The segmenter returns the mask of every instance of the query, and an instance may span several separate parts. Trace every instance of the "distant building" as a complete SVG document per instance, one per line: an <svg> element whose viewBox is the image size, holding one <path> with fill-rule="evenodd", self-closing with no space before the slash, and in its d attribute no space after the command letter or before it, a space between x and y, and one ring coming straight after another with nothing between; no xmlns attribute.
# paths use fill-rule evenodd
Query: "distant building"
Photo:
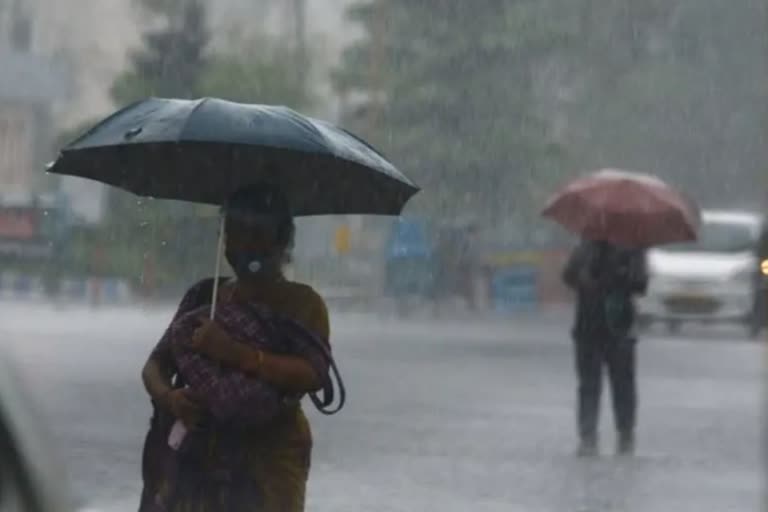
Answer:
<svg viewBox="0 0 768 512"><path fill-rule="evenodd" d="M52 155L55 133L51 126L51 114L53 103L61 95L66 76L45 59L29 54L2 52L0 56L0 69L4 70L0 75L0 185L3 191L28 192L38 188L45 162Z"/></svg>
<svg viewBox="0 0 768 512"><path fill-rule="evenodd" d="M52 127L52 111L56 102L65 99L70 91L68 74L51 60L30 52L30 42L32 23L20 0L16 0L9 8L0 6L0 28L0 76L0 194L27 194L38 190L42 181L44 164L53 154L55 133Z"/></svg>
<svg viewBox="0 0 768 512"><path fill-rule="evenodd" d="M0 121L0 138L4 129L16 133L30 131L24 135L11 135L6 143L14 149L8 150L0 143L0 158L10 162L0 165L0 172L0 187L12 186L24 189L36 186L33 182L42 175L42 167L53 154L54 137L82 123L105 115L115 108L109 94L110 86L119 73L126 69L131 51L140 45L142 32L153 21L131 0L0 0L0 49L5 49L8 43L25 49L0 53L0 97L4 88L9 90L9 124L12 128L4 128ZM358 34L345 18L345 9L353 0L304 0L306 38L313 52L312 80L323 99L316 116L333 119L337 116L338 106L328 78L330 68L334 66L344 45ZM303 3L295 0L207 0L214 46L221 45L233 28L267 32L290 40L296 36L296 9ZM75 215L88 222L100 222L105 204L105 187L95 182L64 177L61 190L68 196ZM35 96L35 102L22 101L18 93ZM33 147L17 142L20 138L34 141ZM39 136L37 130L44 129L50 133ZM6 67L6 61L15 63L15 67ZM18 121L19 116L36 121ZM89 13L78 17L72 13ZM20 164L15 163L19 158L26 161Z"/></svg>
<svg viewBox="0 0 768 512"><path fill-rule="evenodd" d="M0 11L5 3L16 1L24 4L32 14L36 29L31 36L33 50L69 62L75 72L77 91L71 100L56 106L56 126L66 129L87 120L104 115L114 107L109 96L110 85L117 75L127 67L129 52L141 45L141 34L153 21L137 7L138 2L131 0L0 0ZM359 28L349 23L345 16L346 9L355 0L304 0L306 37L310 44L315 58L312 67L319 94L328 100L328 107L317 113L324 117L335 117L335 97L329 86L329 68L334 66L344 45L359 35ZM296 7L302 3L295 0L205 0L210 10L210 24L215 46L221 44L234 31L261 31L291 39L295 33ZM73 13L88 13L88 16L74 16ZM0 25L4 24L0 12Z"/></svg>
<svg viewBox="0 0 768 512"><path fill-rule="evenodd" d="M70 103L76 96L77 85L73 78L73 71L66 59L57 58L52 54L41 50L38 40L38 33L46 33L45 27L38 27L34 5L27 0L13 0L0 3L0 100L0 208L9 201L16 202L19 197L37 197L42 191L63 194L62 200L72 205L74 216L86 222L97 222L101 219L104 193L100 185L72 178L62 178L58 188L55 180L45 180L44 167L56 154L62 106Z"/></svg>

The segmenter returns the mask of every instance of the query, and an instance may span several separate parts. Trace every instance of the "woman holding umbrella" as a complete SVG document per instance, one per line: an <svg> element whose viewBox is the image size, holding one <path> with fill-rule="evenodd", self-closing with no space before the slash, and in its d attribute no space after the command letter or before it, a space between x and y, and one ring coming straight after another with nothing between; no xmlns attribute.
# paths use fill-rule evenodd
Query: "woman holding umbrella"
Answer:
<svg viewBox="0 0 768 512"><path fill-rule="evenodd" d="M280 314L293 320L326 342L329 338L329 319L324 301L311 287L288 281L281 270L289 258L293 242L294 226L287 201L278 188L262 185L245 188L232 195L225 208L226 222L226 258L236 274L236 280L223 282L219 290L220 304L235 301L257 302ZM312 442L308 421L297 402L283 411L277 419L251 433L243 432L241 443L251 464L242 470L250 472L255 490L252 500L261 502L264 511L303 511ZM268 383L287 393L307 393L319 390L328 376L319 374L311 362L296 356L271 353L253 349L234 340L214 322L204 321L190 341L192 349L213 360ZM145 386L160 415L180 419L189 430L198 427L206 412L190 390L173 386L171 378L177 371L168 332L153 350L142 373ZM162 456L167 454L164 436L153 443L150 435L146 448L145 473L145 501L174 502L173 510L216 510L220 505L218 488L199 485L192 488L185 482L174 482L171 490ZM175 318L210 302L213 279L196 284L185 294Z"/></svg>
<svg viewBox="0 0 768 512"><path fill-rule="evenodd" d="M149 98L119 110L64 148L49 172L93 179L140 195L224 206L215 276L192 287L184 296L173 322L150 356L141 375L156 409L144 449L142 512L158 510L301 512L304 505L312 442L308 424L298 401L307 392L322 413L331 414L343 406L344 390L339 379L339 405L332 412L333 395L328 373L336 368L327 348L329 325L325 303L310 287L285 280L282 270L293 246L293 215L399 214L418 188L371 146L343 129L280 106L241 104L213 98L190 100ZM199 439L233 403L242 403L242 387L254 390L253 398L263 398L264 412L254 407L242 412L260 426L230 425L229 435ZM234 335L222 327L234 317L253 330L264 319L259 340ZM232 281L219 279L219 260L223 251L237 277ZM292 348L313 345L319 350L271 350L263 347L270 337ZM191 317L199 321L187 337L185 327ZM198 387L186 381L198 376ZM323 400L312 392L323 389ZM211 314L201 319L199 309Z"/></svg>

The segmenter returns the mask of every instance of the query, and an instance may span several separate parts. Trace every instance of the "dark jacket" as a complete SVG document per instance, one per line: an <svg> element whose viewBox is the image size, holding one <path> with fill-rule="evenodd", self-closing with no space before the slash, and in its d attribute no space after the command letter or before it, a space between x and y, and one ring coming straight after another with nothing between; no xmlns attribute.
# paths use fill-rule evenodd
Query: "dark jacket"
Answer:
<svg viewBox="0 0 768 512"><path fill-rule="evenodd" d="M576 292L577 299L574 334L577 338L597 336L626 336L631 329L635 319L633 296L646 293L648 282L645 251L640 250L622 249L605 242L582 241L573 251L563 272L563 281Z"/></svg>

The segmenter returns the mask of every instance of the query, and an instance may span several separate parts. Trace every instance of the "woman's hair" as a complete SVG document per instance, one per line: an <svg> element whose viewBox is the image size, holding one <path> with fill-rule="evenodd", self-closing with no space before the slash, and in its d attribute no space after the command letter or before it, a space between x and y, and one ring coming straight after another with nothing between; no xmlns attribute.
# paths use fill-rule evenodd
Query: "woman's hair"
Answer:
<svg viewBox="0 0 768 512"><path fill-rule="evenodd" d="M289 201L281 189L274 185L266 183L260 183L243 187L231 194L222 208L222 212L228 219L233 218L241 220L247 225L249 217L262 219L267 218L276 225L276 242L284 251L285 263L290 262L290 254L294 245L295 225Z"/></svg>

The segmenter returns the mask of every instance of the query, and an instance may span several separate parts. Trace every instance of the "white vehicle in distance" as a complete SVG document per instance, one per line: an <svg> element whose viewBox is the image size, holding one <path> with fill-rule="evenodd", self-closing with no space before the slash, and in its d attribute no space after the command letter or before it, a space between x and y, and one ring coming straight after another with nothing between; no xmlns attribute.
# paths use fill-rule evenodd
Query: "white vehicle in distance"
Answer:
<svg viewBox="0 0 768 512"><path fill-rule="evenodd" d="M761 281L761 264L759 260L757 246L765 226L765 219L759 214L730 211L702 211L698 240L690 243L677 244L651 249L648 253L649 286L647 294L638 300L638 314L641 325L647 326L655 322L665 322L670 332L676 332L684 322L743 324L753 336L758 332L755 303Z"/></svg>

